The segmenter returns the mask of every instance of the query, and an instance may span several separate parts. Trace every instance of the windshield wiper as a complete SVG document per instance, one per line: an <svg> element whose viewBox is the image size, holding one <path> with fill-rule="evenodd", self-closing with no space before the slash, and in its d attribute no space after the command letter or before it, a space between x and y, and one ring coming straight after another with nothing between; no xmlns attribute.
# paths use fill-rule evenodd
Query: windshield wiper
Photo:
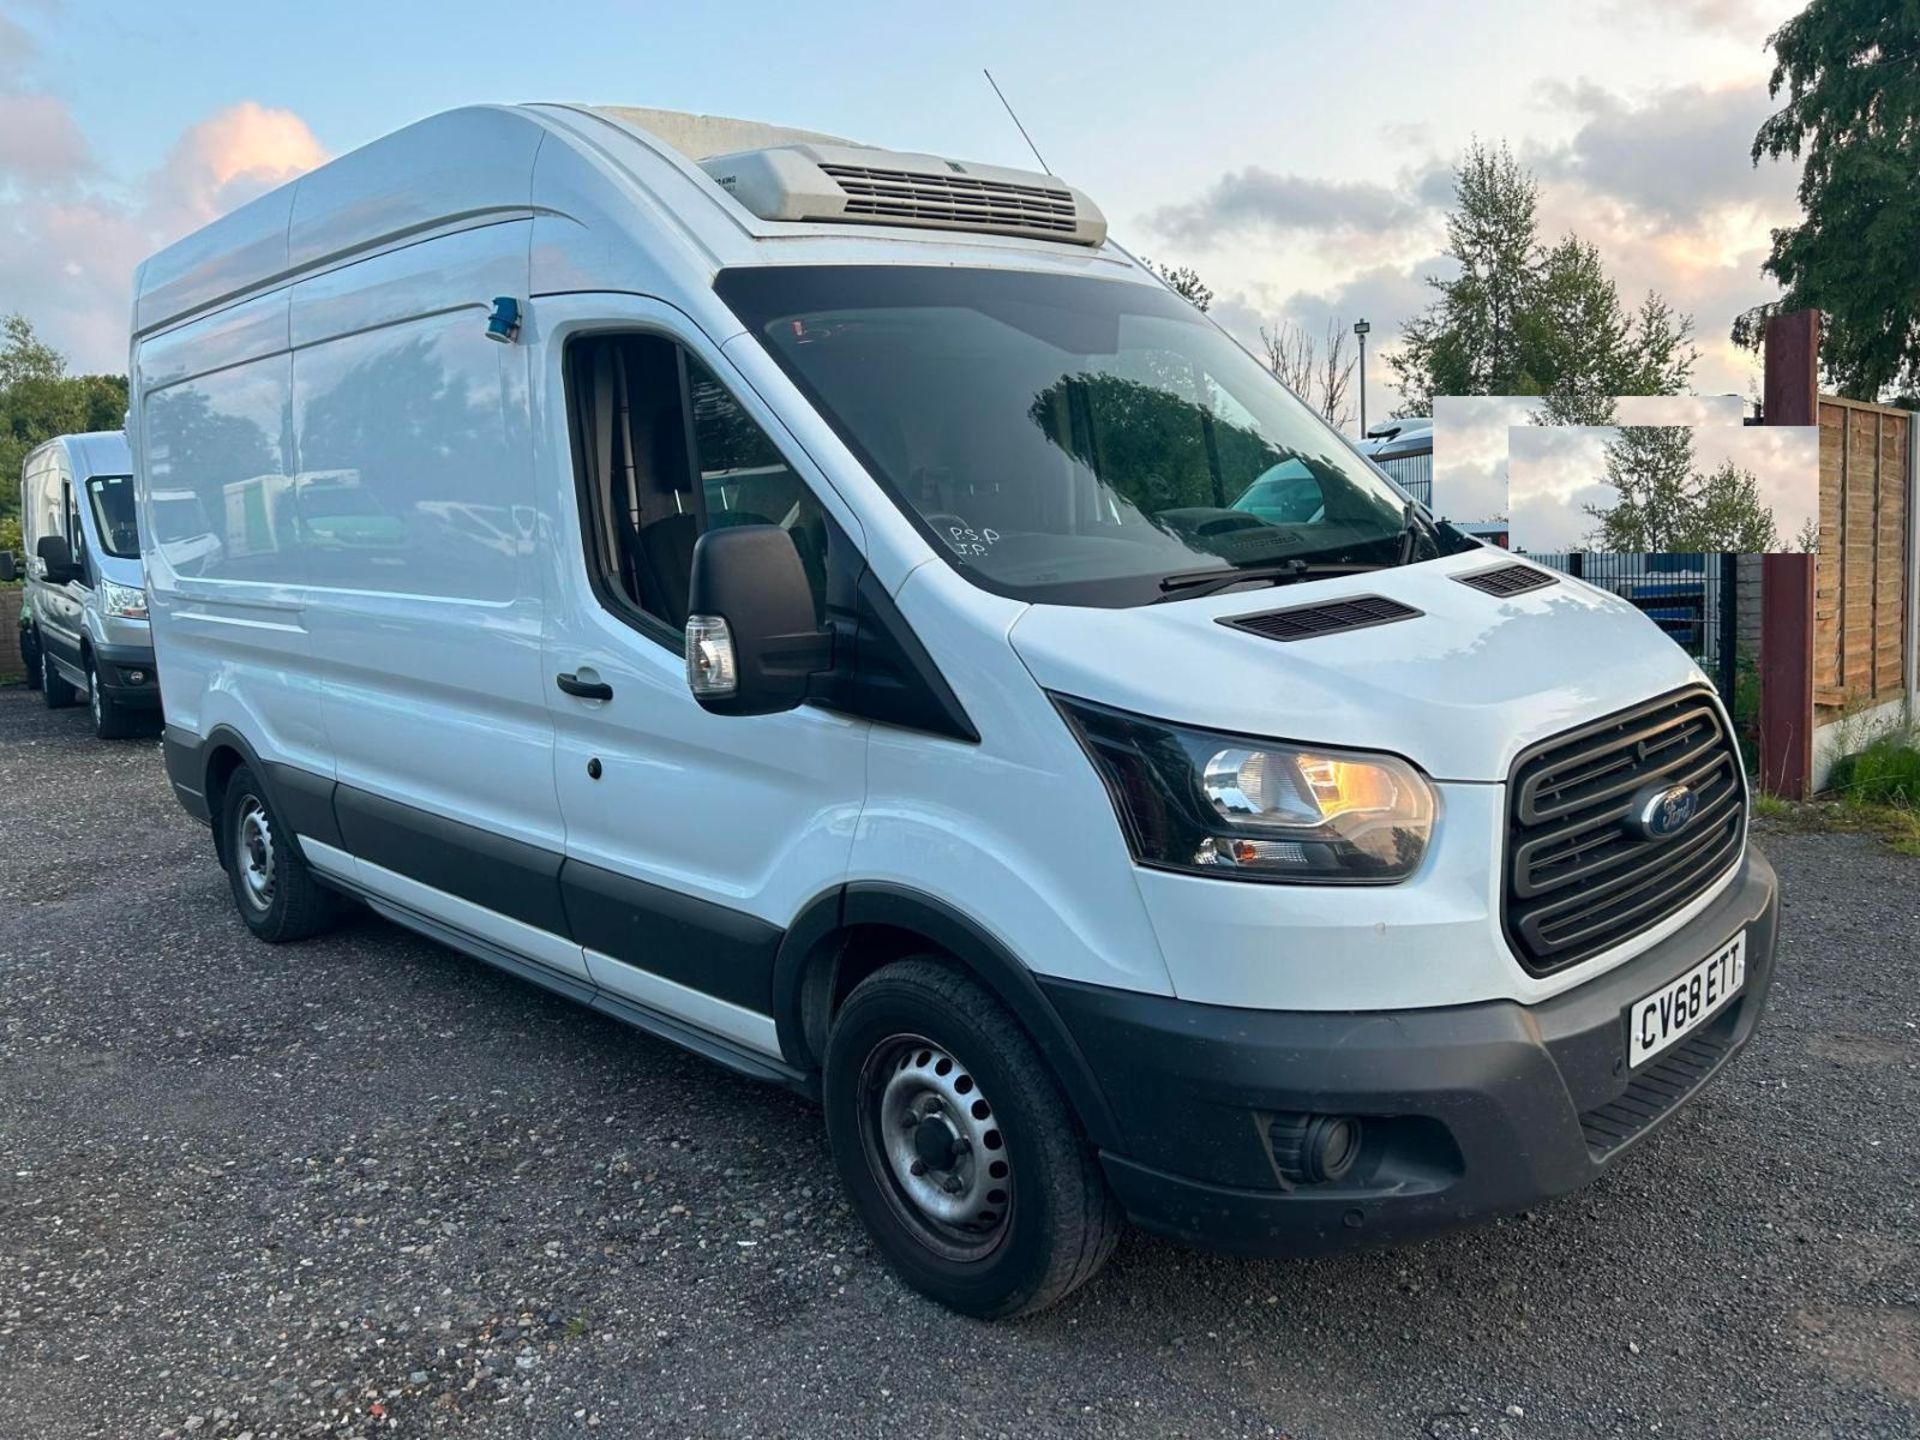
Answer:
<svg viewBox="0 0 1920 1440"><path fill-rule="evenodd" d="M1281 584L1306 577L1318 568L1299 558L1290 558L1263 564L1175 573L1166 576L1158 583L1165 599L1177 594L1203 594L1245 581L1264 581Z"/></svg>

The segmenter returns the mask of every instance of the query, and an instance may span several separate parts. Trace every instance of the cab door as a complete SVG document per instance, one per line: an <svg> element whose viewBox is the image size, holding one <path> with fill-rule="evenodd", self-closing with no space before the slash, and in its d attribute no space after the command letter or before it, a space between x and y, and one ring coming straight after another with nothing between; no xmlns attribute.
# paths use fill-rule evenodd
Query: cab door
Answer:
<svg viewBox="0 0 1920 1440"><path fill-rule="evenodd" d="M788 714L745 719L709 716L687 690L682 639L693 545L702 532L720 524L777 523L794 538L824 611L827 565L845 562L858 528L851 514L713 345L672 308L631 297L543 297L540 305L548 346L542 390L543 491L557 497L545 649L555 730L555 775L566 831L563 900L595 983L635 1004L694 1023L742 1048L779 1055L770 1009L772 963L785 930L809 902L843 881L864 792L868 724L806 705Z"/></svg>
<svg viewBox="0 0 1920 1440"><path fill-rule="evenodd" d="M87 549L76 506L78 502L71 470L56 447L41 458L40 487L44 495L45 529L40 533L61 536L80 574L78 579L56 584L45 579L43 563L35 555L30 562L30 570L43 578L34 595L35 620L44 652L52 656L69 682L84 687L86 678L81 654L85 606L91 594Z"/></svg>

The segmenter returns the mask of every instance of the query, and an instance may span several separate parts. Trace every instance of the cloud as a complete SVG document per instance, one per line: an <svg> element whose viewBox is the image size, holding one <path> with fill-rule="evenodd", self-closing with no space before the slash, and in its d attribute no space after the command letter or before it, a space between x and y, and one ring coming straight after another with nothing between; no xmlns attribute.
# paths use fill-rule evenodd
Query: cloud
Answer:
<svg viewBox="0 0 1920 1440"><path fill-rule="evenodd" d="M1193 200L1160 208L1147 218L1148 226L1169 239L1203 245L1223 234L1254 230L1266 232L1384 234L1398 229L1417 217L1432 202L1422 193L1428 178L1425 173L1411 177L1409 185L1397 188L1365 181L1335 181L1275 173L1257 165L1227 174Z"/></svg>
<svg viewBox="0 0 1920 1440"><path fill-rule="evenodd" d="M150 202L161 211L202 224L319 165L329 156L298 114L248 101L227 108L187 129L149 184Z"/></svg>
<svg viewBox="0 0 1920 1440"><path fill-rule="evenodd" d="M287 182L328 157L299 115L249 101L225 108L188 127L156 170L137 177L103 177L85 163L85 147L66 152L74 167L64 174L48 162L28 171L7 168L8 142L4 117L24 96L0 86L0 312L27 312L44 338L64 352L77 370L119 371L125 364L132 272L144 257L272 187ZM29 204L20 202L30 191L38 192Z"/></svg>
<svg viewBox="0 0 1920 1440"><path fill-rule="evenodd" d="M94 163L88 146L65 101L49 95L25 92L0 95L0 183L11 181L25 194L68 186L93 171Z"/></svg>
<svg viewBox="0 0 1920 1440"><path fill-rule="evenodd" d="M0 78L10 77L24 71L37 54L37 46L28 32L4 14L0 14Z"/></svg>
<svg viewBox="0 0 1920 1440"><path fill-rule="evenodd" d="M1604 8L1607 16L1632 22L1655 21L1669 26L1676 22L1697 32L1737 39L1751 39L1756 45L1797 7L1797 0L1614 0Z"/></svg>
<svg viewBox="0 0 1920 1440"><path fill-rule="evenodd" d="M1796 177L1795 167L1767 162L1755 168L1750 159L1752 137L1774 108L1762 87L1745 85L1719 89L1688 85L1659 92L1636 103L1587 81L1574 86L1548 85L1541 92L1550 102L1584 119L1569 143L1529 155L1542 180L1571 180L1594 194L1613 199L1666 226L1690 227L1716 208L1747 205L1773 214L1791 206Z"/></svg>

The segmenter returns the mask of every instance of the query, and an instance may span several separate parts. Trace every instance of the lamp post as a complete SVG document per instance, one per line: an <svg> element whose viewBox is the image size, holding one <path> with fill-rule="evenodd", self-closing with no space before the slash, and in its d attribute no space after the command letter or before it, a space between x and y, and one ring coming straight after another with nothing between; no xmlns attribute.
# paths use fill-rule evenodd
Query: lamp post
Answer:
<svg viewBox="0 0 1920 1440"><path fill-rule="evenodd" d="M1364 441L1367 437L1366 410L1366 374L1365 357L1366 337L1370 330L1370 323L1363 319L1355 323L1353 331L1358 338L1359 354L1359 397L1360 439Z"/></svg>

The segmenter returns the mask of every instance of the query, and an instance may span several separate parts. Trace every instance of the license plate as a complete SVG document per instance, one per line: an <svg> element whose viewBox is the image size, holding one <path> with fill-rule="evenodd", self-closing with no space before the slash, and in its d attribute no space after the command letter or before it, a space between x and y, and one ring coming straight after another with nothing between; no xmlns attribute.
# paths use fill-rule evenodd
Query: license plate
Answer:
<svg viewBox="0 0 1920 1440"><path fill-rule="evenodd" d="M1709 1020L1742 988L1745 978L1745 932L1736 935L1716 953L1636 1003L1629 1013L1629 1068L1637 1068Z"/></svg>

